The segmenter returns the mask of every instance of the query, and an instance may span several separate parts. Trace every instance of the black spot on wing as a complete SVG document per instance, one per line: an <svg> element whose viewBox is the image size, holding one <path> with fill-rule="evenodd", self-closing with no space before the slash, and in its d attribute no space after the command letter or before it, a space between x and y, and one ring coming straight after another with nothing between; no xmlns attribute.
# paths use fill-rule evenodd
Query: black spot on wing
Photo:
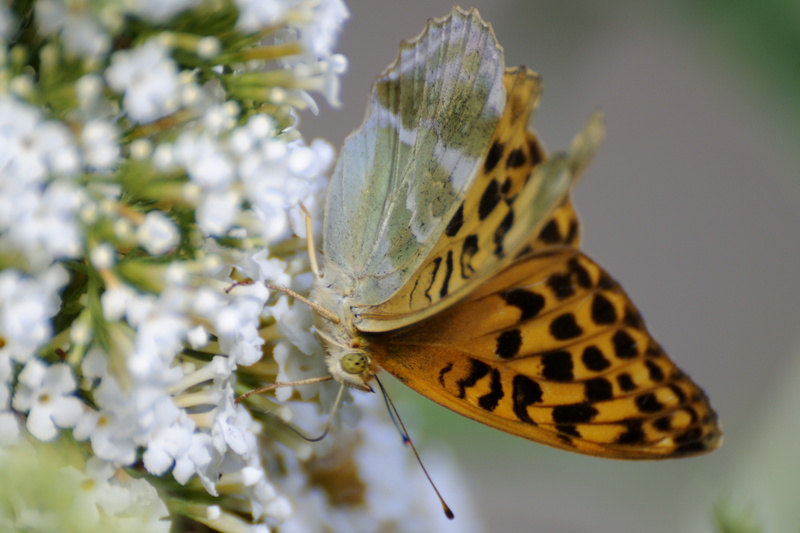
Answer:
<svg viewBox="0 0 800 533"><path fill-rule="evenodd" d="M583 332L582 328L577 323L575 317L572 313L567 313L555 318L550 324L550 332L553 337L558 340L566 340L575 338L581 335Z"/></svg>
<svg viewBox="0 0 800 533"><path fill-rule="evenodd" d="M583 266L577 258L571 258L568 263L569 271L575 275L578 285L586 289L592 288L592 281L591 276L587 270Z"/></svg>
<svg viewBox="0 0 800 533"><path fill-rule="evenodd" d="M607 325L615 323L617 320L617 315L616 310L613 305L604 295L598 293L593 296L591 311L592 320L598 325Z"/></svg>
<svg viewBox="0 0 800 533"><path fill-rule="evenodd" d="M419 277L415 280L414 285L409 293L409 298L408 296L409 303L409 307L413 307L414 306L410 303L414 300L417 288L419 284L420 279Z"/></svg>
<svg viewBox="0 0 800 533"><path fill-rule="evenodd" d="M451 371L453 367L453 363L449 363L439 371L438 380L440 384L444 389L445 386L444 379L445 375Z"/></svg>
<svg viewBox="0 0 800 533"><path fill-rule="evenodd" d="M428 301L432 303L432 299L430 295L430 291L435 283L437 274L439 269L441 265L442 259L441 257L437 257L432 261L433 269L430 282L427 288L425 289L424 294Z"/></svg>
<svg viewBox="0 0 800 533"><path fill-rule="evenodd" d="M654 413L662 411L664 409L664 405L659 402L654 393L648 392L636 397L635 399L635 403L640 412L645 413Z"/></svg>
<svg viewBox="0 0 800 533"><path fill-rule="evenodd" d="M539 294L525 289L511 289L505 293L504 298L507 304L514 306L520 309L521 313L520 321L526 321L536 316L545 307L545 298Z"/></svg>
<svg viewBox="0 0 800 533"><path fill-rule="evenodd" d="M499 258L504 257L504 239L506 234L513 224L514 218L514 210L509 210L509 211L500 223L496 229L493 238L495 246L494 255Z"/></svg>
<svg viewBox="0 0 800 533"><path fill-rule="evenodd" d="M517 356L522 344L522 338L521 333L517 328L512 330L506 331L499 335L497 339L496 356L497 356L503 359L510 359Z"/></svg>
<svg viewBox="0 0 800 533"><path fill-rule="evenodd" d="M527 160L526 156L524 152L521 148L518 148L510 151L506 160L506 168L518 168L526 164Z"/></svg>
<svg viewBox="0 0 800 533"><path fill-rule="evenodd" d="M630 306L628 306L625 311L625 315L623 320L626 326L628 326L638 330L644 330L644 322L639 312L635 309Z"/></svg>
<svg viewBox="0 0 800 533"><path fill-rule="evenodd" d="M511 189L512 183L511 179L507 177L503 183L502 187L501 188L501 192L504 196L508 194L508 193Z"/></svg>
<svg viewBox="0 0 800 533"><path fill-rule="evenodd" d="M619 286L607 273L601 272L597 284L597 288L604 290L618 290Z"/></svg>
<svg viewBox="0 0 800 533"><path fill-rule="evenodd" d="M500 375L498 369L492 369L490 379L490 391L486 394L478 398L478 405L483 409L491 412L496 408L500 400L503 398L504 394L500 379Z"/></svg>
<svg viewBox="0 0 800 533"><path fill-rule="evenodd" d="M675 449L674 455L691 455L701 453L708 449L708 444L703 441L695 441L691 442L682 444Z"/></svg>
<svg viewBox="0 0 800 533"><path fill-rule="evenodd" d="M597 409L588 404L581 403L579 404L571 404L553 407L552 414L553 421L557 424L563 424L586 423L590 422L598 413Z"/></svg>
<svg viewBox="0 0 800 533"><path fill-rule="evenodd" d="M489 216L501 200L500 189L499 183L496 179L492 179L483 191L478 208L478 212L479 220L483 220Z"/></svg>
<svg viewBox="0 0 800 533"><path fill-rule="evenodd" d="M672 392L677 398L679 403L681 404L685 403L687 399L686 395L681 388L674 384L670 384L669 387Z"/></svg>
<svg viewBox="0 0 800 533"><path fill-rule="evenodd" d="M629 392L635 390L637 387L631 377L628 373L620 373L617 377L617 382L620 387L621 391Z"/></svg>
<svg viewBox="0 0 800 533"><path fill-rule="evenodd" d="M600 349L593 345L590 345L585 348L582 354L582 360L587 369L598 372L604 370L609 367L611 363L607 360Z"/></svg>
<svg viewBox="0 0 800 533"><path fill-rule="evenodd" d="M459 263L461 271L461 275L462 279L467 279L474 273L474 269L471 265L471 261L478 251L479 246L478 241L478 237L475 233L467 236L464 240L459 258Z"/></svg>
<svg viewBox="0 0 800 533"><path fill-rule="evenodd" d="M563 300L574 295L575 291L572 281L572 277L569 273L565 274L558 273L554 273L547 278L546 283L553 293L557 300Z"/></svg>
<svg viewBox="0 0 800 533"><path fill-rule="evenodd" d="M667 432L671 430L672 426L671 417L669 416L664 416L657 419L653 422L653 426L660 431Z"/></svg>
<svg viewBox="0 0 800 533"><path fill-rule="evenodd" d="M573 370L573 363L571 354L566 351L559 350L543 353L541 357L542 365L542 376L546 379L553 381L564 382L568 382L573 381L574 377Z"/></svg>
<svg viewBox="0 0 800 533"><path fill-rule="evenodd" d="M663 372L657 364L650 360L646 360L645 365L647 366L650 378L652 381L657 383L663 381L664 377L665 377Z"/></svg>
<svg viewBox="0 0 800 533"><path fill-rule="evenodd" d="M463 378L458 380L456 384L459 390L458 395L459 398L464 399L466 395L466 389L474 386L479 380L487 375L491 371L491 367L486 363L476 359L470 358L470 368L468 374Z"/></svg>
<svg viewBox="0 0 800 533"><path fill-rule="evenodd" d="M572 438L564 434L560 433L559 433L555 435L558 439L558 440L565 444L567 446L574 446Z"/></svg>
<svg viewBox="0 0 800 533"><path fill-rule="evenodd" d="M450 278L451 278L453 270L453 253L450 249L447 254L446 261L445 263L446 267L445 276L442 285L440 289L440 297L444 298L448 294Z"/></svg>
<svg viewBox="0 0 800 533"><path fill-rule="evenodd" d="M598 377L598 378L589 379L585 383L585 392L587 401L593 403L608 400L613 397L613 388L611 383L605 378Z"/></svg>
<svg viewBox="0 0 800 533"><path fill-rule="evenodd" d="M463 202L453 216L445 229L445 233L448 237L452 237L456 235L462 226L464 221L463 211L464 207Z"/></svg>
<svg viewBox="0 0 800 533"><path fill-rule="evenodd" d="M626 429L617 439L617 444L629 445L640 444L644 442L645 438L641 420L634 419L624 421Z"/></svg>
<svg viewBox="0 0 800 533"><path fill-rule="evenodd" d="M484 172L487 173L491 172L498 164L503 153L504 147L503 143L495 141L490 148L484 163Z"/></svg>
<svg viewBox="0 0 800 533"><path fill-rule="evenodd" d="M688 430L684 433L676 437L675 438L675 442L679 444L684 444L692 442L696 442L702 438L703 432L700 427L695 427Z"/></svg>
<svg viewBox="0 0 800 533"><path fill-rule="evenodd" d="M541 402L543 396L543 392L539 384L530 378L521 374L516 374L512 381L512 392L513 410L518 419L523 422L533 425L538 425L530 417L527 411L527 407L533 404Z"/></svg>
<svg viewBox="0 0 800 533"><path fill-rule="evenodd" d="M651 339L650 340L645 353L649 356L654 357L658 357L664 355L663 349L658 343Z"/></svg>
<svg viewBox="0 0 800 533"><path fill-rule="evenodd" d="M528 244L524 246L524 248L517 254L516 258L520 258L528 254L533 251L533 247L529 244Z"/></svg>
<svg viewBox="0 0 800 533"><path fill-rule="evenodd" d="M566 238L564 239L564 243L568 245L572 245L576 242L578 234L578 224L577 220L571 220Z"/></svg>
<svg viewBox="0 0 800 533"><path fill-rule="evenodd" d="M635 341L629 334L622 330L618 330L614 335L612 339L613 344L616 356L621 359L630 359L639 355Z"/></svg>
<svg viewBox="0 0 800 533"><path fill-rule="evenodd" d="M538 237L540 240L547 244L556 244L560 242L562 238L558 224L555 219L550 219L548 223L542 228Z"/></svg>
<svg viewBox="0 0 800 533"><path fill-rule="evenodd" d="M561 434L579 438L583 437L577 429L575 425L569 424L561 424L556 426L556 430Z"/></svg>

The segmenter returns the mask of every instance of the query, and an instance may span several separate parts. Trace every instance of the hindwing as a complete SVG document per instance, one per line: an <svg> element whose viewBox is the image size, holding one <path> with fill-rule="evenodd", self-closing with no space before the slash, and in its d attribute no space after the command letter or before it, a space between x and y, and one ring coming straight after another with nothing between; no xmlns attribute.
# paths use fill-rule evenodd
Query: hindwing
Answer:
<svg viewBox="0 0 800 533"><path fill-rule="evenodd" d="M545 444L591 455L625 459L656 459L698 454L716 448L721 440L715 414L702 390L669 359L647 330L640 315L622 288L591 260L576 249L553 247L524 257L487 282L465 300L417 324L370 338L375 361L383 368L425 396L461 414L507 432Z"/></svg>

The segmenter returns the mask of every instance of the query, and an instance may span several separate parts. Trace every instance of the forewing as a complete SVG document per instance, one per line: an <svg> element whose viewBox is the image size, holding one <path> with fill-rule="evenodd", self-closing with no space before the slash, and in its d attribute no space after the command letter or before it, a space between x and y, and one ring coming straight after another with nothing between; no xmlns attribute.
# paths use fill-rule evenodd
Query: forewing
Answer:
<svg viewBox="0 0 800 533"><path fill-rule="evenodd" d="M427 256L463 199L484 160L505 103L502 51L489 27L474 10L466 12L456 8L447 18L431 20L420 37L402 45L398 59L379 78L373 88L367 114L361 127L346 139L335 169L326 199L323 242L325 261L338 265L325 274L347 273L352 303L359 305L371 305L386 301L404 284Z"/></svg>
<svg viewBox="0 0 800 533"><path fill-rule="evenodd" d="M547 159L535 135L527 129L529 117L535 109L539 92L538 76L525 67L506 70L508 103L479 174L433 248L418 269L388 301L380 304L355 308L355 324L362 331L386 331L407 325L437 313L462 298L526 251L564 244L576 247L579 239L577 219L568 197L570 190L593 156L603 136L604 130L601 115L594 115L576 137L569 152L555 154Z"/></svg>
<svg viewBox="0 0 800 533"><path fill-rule="evenodd" d="M373 336L374 361L412 388L454 411L500 430L559 448L597 456L622 459L653 459L686 456L710 451L719 445L721 434L715 414L702 390L669 359L649 334L639 314L621 287L590 259L574 248L553 248L520 259L467 298L439 314L401 330Z"/></svg>

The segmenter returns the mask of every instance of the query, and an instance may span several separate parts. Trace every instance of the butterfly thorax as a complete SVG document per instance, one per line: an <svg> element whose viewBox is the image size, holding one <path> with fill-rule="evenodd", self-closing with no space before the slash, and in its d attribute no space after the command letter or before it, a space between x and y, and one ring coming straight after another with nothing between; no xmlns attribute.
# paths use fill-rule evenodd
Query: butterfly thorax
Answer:
<svg viewBox="0 0 800 533"><path fill-rule="evenodd" d="M317 336L325 352L326 363L329 371L333 378L347 386L371 392L372 388L368 383L373 377L377 369L372 360L369 339L354 326L353 319L354 315L349 295L338 288L350 286L339 282L339 269L328 265L322 278L316 280L311 294L313 302L339 318L339 324L319 313L314 314L314 325Z"/></svg>

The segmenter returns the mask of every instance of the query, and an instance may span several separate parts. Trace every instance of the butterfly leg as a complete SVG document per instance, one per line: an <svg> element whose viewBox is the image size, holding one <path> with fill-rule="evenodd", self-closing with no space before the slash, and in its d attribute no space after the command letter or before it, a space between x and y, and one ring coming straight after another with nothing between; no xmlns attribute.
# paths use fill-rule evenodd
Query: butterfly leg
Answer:
<svg viewBox="0 0 800 533"><path fill-rule="evenodd" d="M297 386L322 382L332 379L332 376L317 377L289 382L276 382L260 388L249 391L236 398L234 403L238 404L252 395L264 393L278 388L292 386Z"/></svg>

